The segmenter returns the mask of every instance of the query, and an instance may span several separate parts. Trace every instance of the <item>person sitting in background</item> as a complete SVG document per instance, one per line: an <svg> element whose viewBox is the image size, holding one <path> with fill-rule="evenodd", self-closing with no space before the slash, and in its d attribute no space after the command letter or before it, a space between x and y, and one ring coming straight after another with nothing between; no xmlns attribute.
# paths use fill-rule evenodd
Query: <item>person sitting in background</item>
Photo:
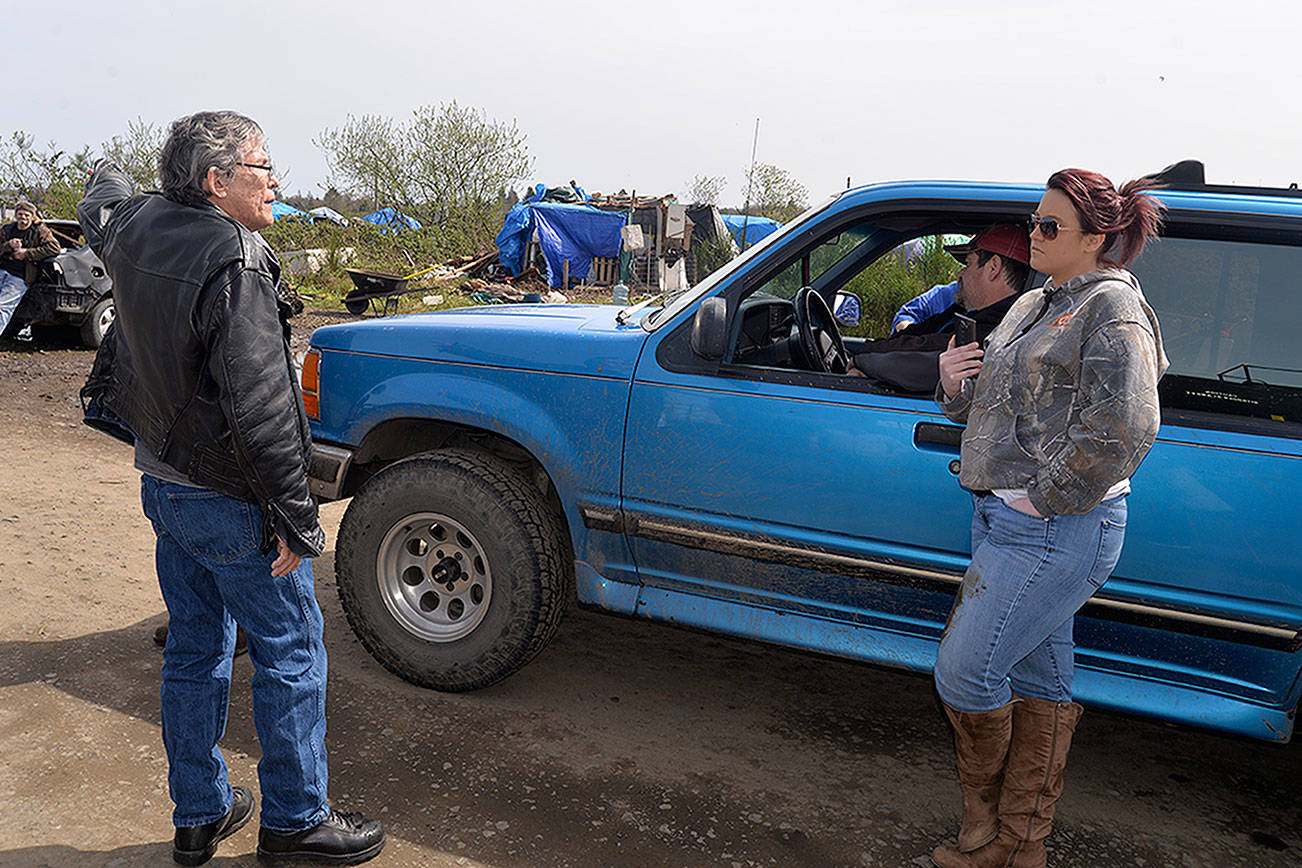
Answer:
<svg viewBox="0 0 1302 868"><path fill-rule="evenodd" d="M855 355L849 373L871 378L894 388L914 392L933 392L939 381L938 359L956 330L956 314L964 313L975 321L976 342L981 342L994 330L1025 285L1029 271L1029 243L1026 229L1009 224L996 224L981 231L966 244L945 246L945 250L963 264L958 276L956 294L948 306L900 329L890 337L866 341Z"/></svg>
<svg viewBox="0 0 1302 868"><path fill-rule="evenodd" d="M29 201L19 201L15 207L15 220L0 228L0 334L5 330L28 288L27 279L29 265L59 253L60 247L49 228L38 217L36 207Z"/></svg>

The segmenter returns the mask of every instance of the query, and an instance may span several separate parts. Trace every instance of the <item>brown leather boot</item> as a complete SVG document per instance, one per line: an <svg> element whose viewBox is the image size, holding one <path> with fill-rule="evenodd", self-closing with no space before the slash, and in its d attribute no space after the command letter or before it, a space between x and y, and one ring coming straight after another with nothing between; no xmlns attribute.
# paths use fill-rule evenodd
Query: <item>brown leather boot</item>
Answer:
<svg viewBox="0 0 1302 868"><path fill-rule="evenodd" d="M1056 802L1062 792L1065 767L1072 737L1083 710L1080 705L1019 697L1013 712L1013 730L999 803L1000 833L994 841L970 853L964 853L949 845L940 846L932 855L933 863L940 868L1044 868L1047 856L1043 841L1050 832Z"/></svg>
<svg viewBox="0 0 1302 868"><path fill-rule="evenodd" d="M1014 700L992 711L979 713L962 712L942 703L954 730L956 759L963 795L962 820L957 842L959 852L971 852L994 840L999 830L998 805L1012 730Z"/></svg>

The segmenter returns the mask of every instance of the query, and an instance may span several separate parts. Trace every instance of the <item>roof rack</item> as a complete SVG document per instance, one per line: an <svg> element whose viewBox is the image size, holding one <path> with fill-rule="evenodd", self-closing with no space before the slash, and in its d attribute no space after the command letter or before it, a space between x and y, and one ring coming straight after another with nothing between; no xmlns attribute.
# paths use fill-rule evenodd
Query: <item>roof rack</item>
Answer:
<svg viewBox="0 0 1302 868"><path fill-rule="evenodd" d="M1197 160L1183 160L1143 177L1158 183L1164 190L1206 192L1245 195L1302 197L1302 190L1295 181L1286 188L1209 184L1205 182L1204 164Z"/></svg>

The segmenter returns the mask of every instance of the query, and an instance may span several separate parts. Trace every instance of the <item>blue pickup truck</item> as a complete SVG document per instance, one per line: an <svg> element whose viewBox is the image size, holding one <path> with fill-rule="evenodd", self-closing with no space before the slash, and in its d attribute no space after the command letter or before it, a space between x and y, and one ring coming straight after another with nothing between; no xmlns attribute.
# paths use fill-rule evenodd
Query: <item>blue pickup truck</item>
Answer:
<svg viewBox="0 0 1302 868"><path fill-rule="evenodd" d="M493 305L317 329L304 369L304 393L313 422L312 486L322 500L351 498L336 541L336 574L343 607L362 644L389 670L412 682L441 690L474 690L514 673L546 645L571 597L590 607L923 672L933 666L939 637L968 559L972 499L957 483L960 429L942 415L930 397L835 373L835 357L863 338L841 335L828 309L865 269L903 243L1025 218L1044 191L1041 186L912 181L850 189L812 209L688 291L630 308L602 305ZM1302 192L1188 183L1159 193L1168 211L1164 234L1133 267L1162 323L1171 369L1161 384L1163 430L1133 482L1126 546L1114 576L1077 617L1077 698L1085 703L1280 742L1291 738L1302 685L1302 561L1295 550L1302 512Z"/></svg>

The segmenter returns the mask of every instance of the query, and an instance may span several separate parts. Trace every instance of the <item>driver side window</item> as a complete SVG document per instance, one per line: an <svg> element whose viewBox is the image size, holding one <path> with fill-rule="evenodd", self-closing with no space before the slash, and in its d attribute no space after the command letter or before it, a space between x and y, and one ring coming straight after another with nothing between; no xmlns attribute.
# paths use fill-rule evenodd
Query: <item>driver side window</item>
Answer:
<svg viewBox="0 0 1302 868"><path fill-rule="evenodd" d="M852 294L858 299L859 321L854 325L837 324L851 356L864 339L890 335L892 321L899 306L934 286L953 282L960 267L956 260L943 250L943 245L958 239L924 235L898 243L900 234L864 223L839 232L792 259L740 301L740 323L730 357L733 364L768 367L807 369L809 356L802 348L792 304L802 286L812 286L830 305L837 291ZM886 252L872 257L886 245L892 245Z"/></svg>
<svg viewBox="0 0 1302 868"><path fill-rule="evenodd" d="M870 225L864 224L839 233L826 239L806 256L796 258L756 289L755 293L791 301L803 286L815 284L833 266L845 260L848 255L861 250L872 242L875 231Z"/></svg>

